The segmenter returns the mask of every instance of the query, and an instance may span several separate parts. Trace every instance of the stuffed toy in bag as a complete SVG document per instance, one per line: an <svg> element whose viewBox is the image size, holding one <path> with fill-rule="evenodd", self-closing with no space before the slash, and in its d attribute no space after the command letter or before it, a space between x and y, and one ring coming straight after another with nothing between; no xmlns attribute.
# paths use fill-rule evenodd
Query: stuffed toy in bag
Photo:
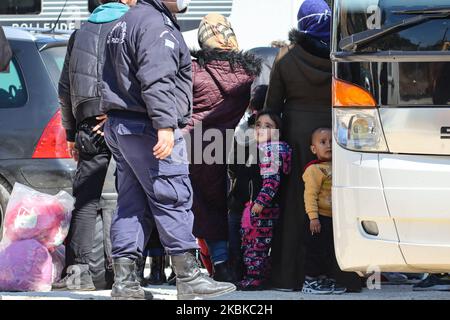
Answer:
<svg viewBox="0 0 450 320"><path fill-rule="evenodd" d="M70 214L67 214L67 208L56 198L40 194L36 194L28 197L24 197L12 206L8 208L5 220L5 237L11 241L31 239L35 239L39 241L45 246L50 249L62 244L63 241L67 235L68 228L70 223Z"/></svg>

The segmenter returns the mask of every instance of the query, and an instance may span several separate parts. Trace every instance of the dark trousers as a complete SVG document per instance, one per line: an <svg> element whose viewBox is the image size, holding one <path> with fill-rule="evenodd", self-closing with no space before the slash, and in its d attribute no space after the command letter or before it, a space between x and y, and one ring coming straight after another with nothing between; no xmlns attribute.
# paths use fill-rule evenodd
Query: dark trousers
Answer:
<svg viewBox="0 0 450 320"><path fill-rule="evenodd" d="M342 272L336 259L334 243L333 226L332 218L323 216L318 216L321 224L321 233L312 235L310 229L310 220L306 219L307 222L305 226L306 237L305 241L306 247L305 272L306 276L312 277L316 277L324 275L337 281L341 285L345 286L349 291L358 292L361 290L361 279L355 272Z"/></svg>
<svg viewBox="0 0 450 320"><path fill-rule="evenodd" d="M163 160L156 159L153 154L153 149L157 142L157 131L153 128L150 120L144 115L120 112L121 113L110 112L105 127L105 138L117 164L117 173L118 195L117 207L111 227L112 251L113 259L120 258L138 259L142 257L152 229L154 221L158 230L161 242L168 255L176 255L197 248L196 240L192 234L193 223L192 202L192 189L188 174L189 170L187 159L186 145L180 130L175 130L175 143L172 155Z"/></svg>
<svg viewBox="0 0 450 320"><path fill-rule="evenodd" d="M229 234L228 239L229 253L230 259L234 259L242 256L241 243L241 226L242 212L236 212L230 211L228 215L228 230Z"/></svg>
<svg viewBox="0 0 450 320"><path fill-rule="evenodd" d="M228 226L229 238L228 245L229 265L233 276L236 281L240 281L243 275L244 269L241 233L241 226L242 212L229 211L228 218Z"/></svg>
<svg viewBox="0 0 450 320"><path fill-rule="evenodd" d="M154 226L151 233L149 240L145 248L145 251L144 256L149 257L156 257L165 256L165 252L163 247L159 238L159 234L157 229L156 226Z"/></svg>
<svg viewBox="0 0 450 320"><path fill-rule="evenodd" d="M80 124L76 137L76 147L79 151L79 159L73 185L73 195L75 198L75 203L69 232L67 240L66 253L66 266L77 264L89 264L90 260L90 255L93 249L94 235L97 216L100 212L99 204L108 168L111 158L111 154L103 137L93 133L92 128L98 123L95 119L89 119Z"/></svg>

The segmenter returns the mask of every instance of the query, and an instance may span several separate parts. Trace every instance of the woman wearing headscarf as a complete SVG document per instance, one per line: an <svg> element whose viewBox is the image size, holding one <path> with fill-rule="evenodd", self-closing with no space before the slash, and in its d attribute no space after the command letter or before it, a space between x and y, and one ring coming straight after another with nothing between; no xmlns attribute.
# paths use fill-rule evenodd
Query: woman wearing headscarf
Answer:
<svg viewBox="0 0 450 320"><path fill-rule="evenodd" d="M331 85L332 79L330 53L331 9L323 0L302 0L298 14L298 27L290 32L289 37L291 45L280 50L273 67L265 107L282 115L283 123L283 139L293 148L292 169L282 188L282 214L275 232L272 250L272 285L277 288L286 289L301 289L305 276L304 272L305 256L305 226L304 185L302 179L303 169L314 157L310 150L310 139L312 131L319 127L331 127ZM359 287L358 279L355 287L345 281L349 290Z"/></svg>
<svg viewBox="0 0 450 320"><path fill-rule="evenodd" d="M190 53L194 56L193 65L193 118L184 131L190 135L191 147L191 178L194 194L193 208L194 216L194 234L197 238L205 240L213 265L214 279L230 280L227 263L228 259L227 228L227 182L226 149L226 130L234 130L249 104L251 84L260 71L260 63L253 55L240 52L237 40L230 23L224 16L217 14L209 14L203 18L199 28L198 39L201 50ZM216 133L220 133L222 141L205 142L195 140L196 135L202 137L205 132L215 128ZM221 148L210 153L207 145L215 142ZM202 154L214 156L215 162L211 164Z"/></svg>

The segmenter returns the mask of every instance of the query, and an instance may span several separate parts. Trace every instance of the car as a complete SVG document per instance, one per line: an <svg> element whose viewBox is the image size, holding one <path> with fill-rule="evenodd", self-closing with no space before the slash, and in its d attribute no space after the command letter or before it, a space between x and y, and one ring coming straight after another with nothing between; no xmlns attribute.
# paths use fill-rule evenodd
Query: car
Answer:
<svg viewBox="0 0 450 320"><path fill-rule="evenodd" d="M448 272L450 268L450 34L450 0L335 0L334 8L332 47L333 81L333 217L337 261L343 271L433 272Z"/></svg>
<svg viewBox="0 0 450 320"><path fill-rule="evenodd" d="M254 47L270 45L273 40L286 40L289 28L296 24L297 20L298 4L291 0L220 0L192 0L186 13L177 15L177 19L189 48L198 48L198 29L200 22L205 15L212 12L219 13L232 20L234 30L239 40L240 48L247 50ZM27 28L38 28L68 30L79 29L81 24L85 22L89 16L100 3L100 0L2 0L0 4L0 25ZM251 19L253 24L258 26L258 32L248 27L249 15L253 12ZM258 13L254 14L256 8L258 8ZM326 0L329 4L332 0Z"/></svg>
<svg viewBox="0 0 450 320"><path fill-rule="evenodd" d="M4 27L5 33L13 52L13 57L8 69L0 74L0 226L2 224L10 195L15 183L19 183L44 193L55 194L62 190L71 194L73 177L76 170L76 163L68 154L65 131L61 123L61 112L59 106L57 88L66 52L69 34L58 34L36 30L25 30L18 28ZM111 163L103 191L101 204L102 214L111 214L116 204L117 194L115 190L114 163ZM98 216L92 267L103 270L104 257L103 248L102 215Z"/></svg>

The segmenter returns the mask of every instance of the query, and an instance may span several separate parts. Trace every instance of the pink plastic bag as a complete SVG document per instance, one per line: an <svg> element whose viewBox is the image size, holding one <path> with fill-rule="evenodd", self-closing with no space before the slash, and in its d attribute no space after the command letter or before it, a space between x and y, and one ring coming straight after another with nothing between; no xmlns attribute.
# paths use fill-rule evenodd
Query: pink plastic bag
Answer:
<svg viewBox="0 0 450 320"><path fill-rule="evenodd" d="M61 279L62 272L65 265L65 247L66 246L62 245L55 248L53 252L49 252L52 258L53 271L52 272L52 283L53 283Z"/></svg>
<svg viewBox="0 0 450 320"><path fill-rule="evenodd" d="M74 200L70 195L63 191L54 196L42 193L22 185L16 183L10 198L6 212L3 240L7 242L12 242L20 240L33 239L37 240L49 249L52 249L62 244L68 233Z"/></svg>
<svg viewBox="0 0 450 320"><path fill-rule="evenodd" d="M241 227L244 229L252 229L253 227L251 223L251 209L253 205L253 203L251 202L247 202L244 209L241 221Z"/></svg>
<svg viewBox="0 0 450 320"><path fill-rule="evenodd" d="M52 259L46 247L36 240L31 239L13 242L0 250L0 291L50 291L52 282Z"/></svg>

